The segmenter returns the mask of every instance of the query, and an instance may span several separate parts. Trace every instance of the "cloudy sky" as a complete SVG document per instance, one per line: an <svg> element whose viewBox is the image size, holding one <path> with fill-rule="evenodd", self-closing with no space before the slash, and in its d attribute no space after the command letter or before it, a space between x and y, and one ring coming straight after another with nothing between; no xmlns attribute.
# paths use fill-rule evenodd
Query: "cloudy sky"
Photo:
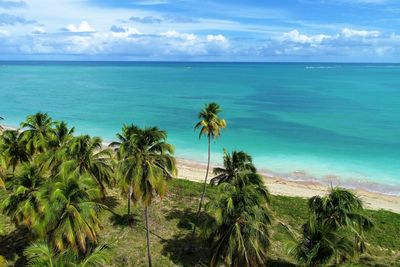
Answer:
<svg viewBox="0 0 400 267"><path fill-rule="evenodd" d="M400 62L400 1L394 0L200 0L0 0L0 60L163 60L186 61L286 61L371 62Z"/></svg>

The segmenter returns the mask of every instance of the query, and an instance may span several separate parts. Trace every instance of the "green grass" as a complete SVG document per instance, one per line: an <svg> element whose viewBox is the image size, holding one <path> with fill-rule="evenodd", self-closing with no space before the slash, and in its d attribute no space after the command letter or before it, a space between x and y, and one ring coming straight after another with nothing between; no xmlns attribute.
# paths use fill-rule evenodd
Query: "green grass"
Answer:
<svg viewBox="0 0 400 267"><path fill-rule="evenodd" d="M208 245L197 240L191 240L190 234L195 217L199 196L202 189L202 184L183 180L173 180L170 184L168 193L163 199L154 201L150 210L151 244L154 266L166 267L171 266L206 266L208 261ZM126 219L127 203L117 192L110 192L109 203L114 206L114 214L107 212L102 215L103 228L100 234L100 242L113 243L114 247L112 254L112 266L147 266L145 232L142 209L139 204L133 208L133 222ZM272 196L270 206L274 220L270 230L271 241L270 255L271 259L270 266L291 266L294 261L287 255L287 251L293 238L299 235L301 226L305 221L308 215L307 200L303 198L279 196ZM374 222L375 226L367 235L369 253L361 257L359 264L349 264L345 266L400 266L400 214L381 210L377 211L368 210L367 212ZM24 243L26 232L20 229L15 229L9 222L7 217L0 215L0 223L3 227L3 235L0 234L0 254L6 255L10 263L23 264L24 260L20 258L21 252L28 242ZM212 199L216 193L216 187L208 187L207 196ZM197 249L194 253L188 253L188 248L193 243Z"/></svg>

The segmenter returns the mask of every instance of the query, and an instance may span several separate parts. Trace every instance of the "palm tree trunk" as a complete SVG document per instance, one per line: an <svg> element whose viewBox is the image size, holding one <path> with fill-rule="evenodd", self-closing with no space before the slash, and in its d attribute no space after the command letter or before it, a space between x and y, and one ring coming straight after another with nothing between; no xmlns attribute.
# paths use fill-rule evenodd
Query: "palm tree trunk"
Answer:
<svg viewBox="0 0 400 267"><path fill-rule="evenodd" d="M204 199L206 191L207 182L209 170L210 163L211 145L211 139L209 135L208 137L208 160L206 173L205 178L202 195L201 196L198 210L196 216L196 222L195 222L192 234L192 237L193 239L195 234L198 221Z"/></svg>
<svg viewBox="0 0 400 267"><path fill-rule="evenodd" d="M132 187L130 184L129 188L128 201L128 217L130 217L131 211L131 201L132 191Z"/></svg>
<svg viewBox="0 0 400 267"><path fill-rule="evenodd" d="M150 267L152 267L152 261L150 247L150 232L148 222L148 208L149 207L145 206L145 213L146 231L147 247L148 265Z"/></svg>
<svg viewBox="0 0 400 267"><path fill-rule="evenodd" d="M197 213L197 215L198 217L201 211L205 195L206 191L208 175L209 171L210 162L211 144L211 140L209 136L208 139L208 158L207 167L204 184L203 189L203 190L200 201L199 206Z"/></svg>

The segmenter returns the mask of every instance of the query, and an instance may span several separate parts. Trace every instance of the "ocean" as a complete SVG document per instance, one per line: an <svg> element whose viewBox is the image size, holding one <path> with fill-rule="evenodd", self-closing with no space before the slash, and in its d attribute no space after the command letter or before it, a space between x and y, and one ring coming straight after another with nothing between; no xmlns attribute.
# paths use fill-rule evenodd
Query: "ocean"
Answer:
<svg viewBox="0 0 400 267"><path fill-rule="evenodd" d="M199 139L193 128L197 120L197 114L204 104L213 101L219 103L224 111L220 116L227 120L228 126L212 146L212 162L221 163L223 150L242 150L252 155L258 169L263 173L272 174L295 180L316 180L328 184L332 183L352 187L361 187L374 191L400 195L400 65L389 64L279 63L238 63L84 62L0 62L0 116L5 118L3 124L11 126L17 125L28 115L39 111L46 112L56 120L65 120L71 126L76 126L77 133L101 136L106 142L114 140L116 134L124 123L142 126L157 126L168 131L169 141L175 145L177 157L206 162L206 139Z"/></svg>

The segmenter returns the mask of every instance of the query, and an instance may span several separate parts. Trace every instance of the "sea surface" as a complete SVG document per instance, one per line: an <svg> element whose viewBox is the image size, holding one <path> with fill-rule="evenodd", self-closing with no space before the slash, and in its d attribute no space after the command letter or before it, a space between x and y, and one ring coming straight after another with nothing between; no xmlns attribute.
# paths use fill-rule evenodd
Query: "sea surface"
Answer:
<svg viewBox="0 0 400 267"><path fill-rule="evenodd" d="M54 119L63 120L76 127L77 133L101 136L106 141L112 141L124 123L133 123L142 126L157 126L168 131L170 140L176 147L176 155L182 158L206 162L206 139L199 139L193 127L197 121L197 114L204 104L213 101L218 102L224 111L220 116L227 119L228 127L212 147L212 162L220 163L223 149L232 150L244 150L252 155L257 166L263 172L297 180L315 180L354 187L361 187L390 194L400 195L400 65L387 64L247 63L178 63L76 62L0 62L0 116L5 118L4 125L17 125L29 114L39 111L48 112Z"/></svg>

